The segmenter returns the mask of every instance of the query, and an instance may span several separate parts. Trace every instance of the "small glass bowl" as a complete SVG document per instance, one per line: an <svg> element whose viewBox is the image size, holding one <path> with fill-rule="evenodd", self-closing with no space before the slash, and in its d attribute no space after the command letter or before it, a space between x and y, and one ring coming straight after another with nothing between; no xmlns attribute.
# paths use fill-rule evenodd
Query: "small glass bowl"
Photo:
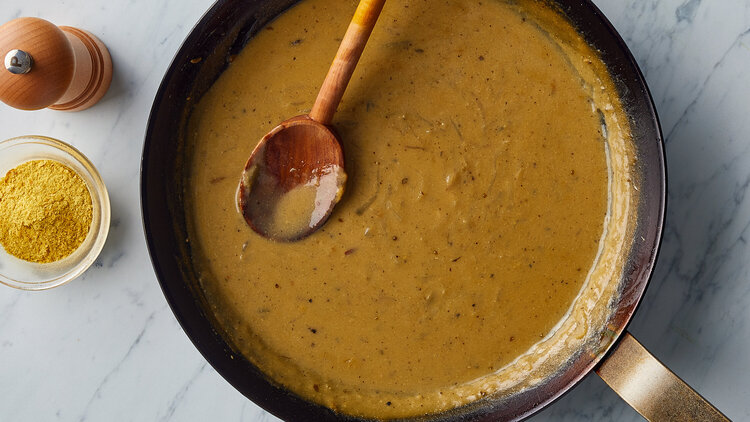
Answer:
<svg viewBox="0 0 750 422"><path fill-rule="evenodd" d="M0 283L23 290L43 290L59 286L79 276L94 263L102 249L109 231L110 221L110 205L108 193L104 183L94 166L86 157L73 147L59 140L41 136L23 136L0 141L0 178L5 177L8 171L27 161L48 159L57 161L73 169L85 182L91 195L93 210L93 216L89 233L77 250L67 257L55 262L42 264L25 261L10 255L0 244Z"/></svg>

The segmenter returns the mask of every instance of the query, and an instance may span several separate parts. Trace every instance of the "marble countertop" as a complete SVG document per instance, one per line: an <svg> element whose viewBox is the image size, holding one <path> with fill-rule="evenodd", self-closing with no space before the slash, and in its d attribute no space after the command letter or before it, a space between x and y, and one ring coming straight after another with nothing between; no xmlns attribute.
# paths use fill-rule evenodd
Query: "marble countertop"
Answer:
<svg viewBox="0 0 750 422"><path fill-rule="evenodd" d="M111 89L100 104L82 113L65 113L52 111L22 112L0 104L0 139L29 134L47 135L73 143L96 164L109 188L113 210L110 237L96 265L71 284L45 292L23 292L0 286L0 420L5 421L156 421L218 420L223 421L255 421L276 420L233 389L197 352L174 318L160 290L147 254L139 207L139 166L147 117L159 83L180 43L210 4L210 0L140 0L101 2L82 0L27 0L6 2L0 10L0 23L22 16L35 16L88 30L99 36L110 48L116 70ZM750 241L750 197L745 196L750 182L750 0L595 0L629 45L652 90L667 143L669 200L665 237L654 277L629 330L668 366L734 420L750 420ZM533 418L537 421L633 421L641 419L595 375L590 375L577 388Z"/></svg>

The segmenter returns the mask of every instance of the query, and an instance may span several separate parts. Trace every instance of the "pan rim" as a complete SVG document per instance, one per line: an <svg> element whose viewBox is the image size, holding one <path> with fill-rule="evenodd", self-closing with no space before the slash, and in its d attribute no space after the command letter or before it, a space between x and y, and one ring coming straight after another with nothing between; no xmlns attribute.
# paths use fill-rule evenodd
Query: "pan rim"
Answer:
<svg viewBox="0 0 750 422"><path fill-rule="evenodd" d="M157 227L160 223L154 210L159 207L158 199L163 191L154 187L159 183L153 166L160 161L154 145L159 142L157 135L161 108L166 102L175 101L170 95L170 85L189 59L194 46L208 30L207 23L215 21L223 8L238 3L257 8L261 0L218 0L201 18L188 35L173 59L159 87L149 116L142 154L140 191L142 222L151 261L162 291L173 313L190 340L212 366L241 393L270 412L282 418L298 418L302 415L328 420L356 420L300 398L274 385L257 372L259 388L248 388L246 382L227 372L236 368L237 356L227 344L208 344L210 340L224 342L217 330L206 331L204 327L196 328L194 315L189 315L189 303L178 296L186 291L180 280L172 280L176 268L167 269L168 261L164 256L173 253L164 251L165 244L158 237ZM638 273L634 275L631 293L634 299L619 320L611 342L601 353L576 369L574 376L568 376L563 384L531 406L512 407L511 412L506 405L492 409L484 405L482 410L469 412L467 420L494 419L499 416L511 420L519 420L530 416L563 396L595 369L618 342L641 303L654 269L661 243L666 212L666 163L663 137L654 102L643 75L632 54L618 33L600 10L589 0L557 0L555 4L563 4L562 11L576 26L587 41L592 42L587 33L569 14L576 8L583 8L593 16L596 23L603 26L597 30L608 33L620 65L624 65L633 79L625 82L635 84L640 90L642 109L654 132L653 145L655 149L653 168L658 181L658 190L651 199L652 225L650 251L640 264ZM602 60L610 67L603 51ZM235 365L224 362L231 357Z"/></svg>

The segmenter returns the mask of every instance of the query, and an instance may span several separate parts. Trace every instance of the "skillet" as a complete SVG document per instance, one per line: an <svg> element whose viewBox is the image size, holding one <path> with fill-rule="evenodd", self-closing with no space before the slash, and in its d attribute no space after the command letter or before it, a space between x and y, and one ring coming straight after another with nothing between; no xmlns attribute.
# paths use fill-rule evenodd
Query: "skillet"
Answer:
<svg viewBox="0 0 750 422"><path fill-rule="evenodd" d="M191 262L190 244L184 210L184 191L187 154L184 135L190 112L232 59L263 26L294 4L298 0L218 0L201 19L185 40L166 73L154 101L147 129L141 165L141 196L144 227L151 259L165 297L187 335L210 364L241 393L268 411L285 420L359 420L308 401L271 382L226 341L208 309ZM418 418L426 420L515 420L527 417L559 398L594 369L637 410L650 419L662 419L668 415L721 420L724 416L665 368L625 331L649 281L656 260L664 223L666 192L664 148L657 114L642 74L623 41L601 12L588 0L557 0L551 2L578 30L589 44L599 52L613 79L629 118L637 158L636 175L640 182L636 225L630 237L635 240L628 252L619 292L607 324L609 335L596 353L577 353L568 364L545 382L509 397L483 399L449 412ZM627 387L633 383L654 389L652 394L632 394ZM655 385L652 378L661 377Z"/></svg>

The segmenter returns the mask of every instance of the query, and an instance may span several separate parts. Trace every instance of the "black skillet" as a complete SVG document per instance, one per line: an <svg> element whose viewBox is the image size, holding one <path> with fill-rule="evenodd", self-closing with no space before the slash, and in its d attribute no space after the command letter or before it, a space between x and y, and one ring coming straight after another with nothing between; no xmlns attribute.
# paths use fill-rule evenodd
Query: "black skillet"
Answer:
<svg viewBox="0 0 750 422"><path fill-rule="evenodd" d="M241 393L268 411L285 420L358 420L305 400L268 381L261 372L233 350L213 323L190 260L190 248L184 214L185 154L184 135L186 121L193 107L238 52L260 28L294 4L297 0L218 0L193 29L177 53L162 82L154 101L148 125L142 159L141 189L144 226L153 265L165 296L185 332L210 364ZM653 103L641 72L621 38L600 11L588 0L560 0L553 2L601 55L612 75L628 113L637 151L637 170L641 194L638 201L638 223L632 235L635 240L629 252L620 295L608 323L614 340L606 344L598 354L579 353L571 357L569 364L543 384L504 399L487 398L447 413L428 416L425 420L512 420L527 417L557 399L595 369L618 391L617 382L633 382L632 368L621 367L636 359L655 359L646 353L639 356L638 344L624 331L642 296L653 269L662 233L666 193L665 166L661 131ZM645 416L657 418L674 410L647 400L624 397ZM685 386L688 396L698 401L698 409L715 410ZM659 403L685 399L679 395ZM599 362L610 352L604 364ZM634 382L649 382L646 378Z"/></svg>

